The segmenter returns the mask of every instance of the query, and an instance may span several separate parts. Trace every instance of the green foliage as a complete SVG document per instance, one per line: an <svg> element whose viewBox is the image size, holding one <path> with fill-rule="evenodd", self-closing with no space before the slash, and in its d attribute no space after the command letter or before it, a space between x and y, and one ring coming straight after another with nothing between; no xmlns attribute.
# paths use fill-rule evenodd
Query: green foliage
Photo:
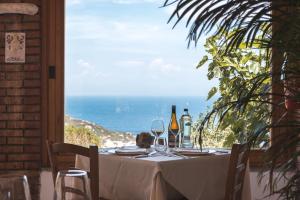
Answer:
<svg viewBox="0 0 300 200"><path fill-rule="evenodd" d="M80 126L69 125L65 125L65 131L64 140L65 142L82 146L87 147L92 144L96 144L99 148L100 147L102 146L102 142L101 138L90 129L86 127Z"/></svg>
<svg viewBox="0 0 300 200"><path fill-rule="evenodd" d="M254 133L253 131L268 124L269 117L267 117L270 111L268 104L261 104L262 97L258 96L251 99L246 108L244 109L242 114L239 114L238 110L228 110L221 106L231 102L235 102L244 95L249 94L253 87L253 81L258 77L263 77L270 73L270 66L267 57L267 51L259 49L255 50L251 49L245 47L244 43L241 44L240 48L236 49L225 55L224 54L226 50L224 47L217 45L224 39L220 36L212 36L207 39L204 46L208 55L205 55L200 63L197 67L201 67L208 63L208 71L207 76L209 80L218 79L219 83L218 87L214 87L209 91L207 99L210 99L215 96L219 96L213 105L212 110L216 110L220 111L212 118L220 122L218 132L213 121L208 121L205 128L203 129L204 137L204 142L206 137L211 137L206 133L213 132L217 132L225 137L223 145L227 146L231 146L234 141L247 139L244 138ZM270 87L270 78L264 78L261 82L255 89L255 93L263 93Z"/></svg>
<svg viewBox="0 0 300 200"><path fill-rule="evenodd" d="M300 120L299 110L300 100L300 92L299 88L300 76L299 64L300 60L300 0L291 0L287 1L277 0L262 0L258 1L240 0L165 0L164 6L174 4L175 8L169 20L175 20L175 26L180 22L186 20L186 26L190 28L188 39L189 44L193 42L198 43L200 36L213 31L219 42L215 43L211 39L207 41L206 46L208 52L212 57L208 66L208 80L216 78L221 79L218 91L221 97L216 101L213 108L204 118L197 129L200 135L205 131L207 126L214 118L222 131L229 127L235 133L244 131L251 136L248 143L252 145L269 134L270 129L280 134L273 135L272 144L266 151L265 166L270 176L270 194L279 194L280 199L298 199L300 195L300 172L299 168ZM267 55L271 52L263 52L272 49L272 57L274 69L270 74ZM284 105L287 101L294 102L293 108L284 109ZM208 60L204 58L197 67L201 67ZM269 84L272 77L272 86L277 89L272 91ZM278 172L278 178L274 178L274 171ZM275 188L279 180L281 184L279 188ZM254 49L250 51L247 47Z"/></svg>
<svg viewBox="0 0 300 200"><path fill-rule="evenodd" d="M223 130L217 129L217 127L211 122L210 122L203 131L203 147L206 148L230 148L234 142L237 142L237 139L229 128L227 128ZM204 118L204 115L200 115L197 121L193 123L192 132L192 138L194 141L194 146L198 146L197 142L199 138L199 134L197 128L201 123Z"/></svg>

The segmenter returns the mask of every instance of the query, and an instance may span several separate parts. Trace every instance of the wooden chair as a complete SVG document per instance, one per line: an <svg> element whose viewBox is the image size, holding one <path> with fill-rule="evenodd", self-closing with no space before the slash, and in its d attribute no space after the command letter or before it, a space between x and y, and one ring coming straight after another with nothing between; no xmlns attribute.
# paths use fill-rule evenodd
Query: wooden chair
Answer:
<svg viewBox="0 0 300 200"><path fill-rule="evenodd" d="M244 179L247 166L248 156L249 158L250 147L248 143L244 144L233 144L231 152L229 168L227 176L226 190L225 195L225 200L240 200L242 199L242 195Z"/></svg>
<svg viewBox="0 0 300 200"><path fill-rule="evenodd" d="M65 159L71 156L69 155L76 155L76 154L91 158L90 159L90 170L88 173L88 175L90 179L90 184L91 190L92 200L98 200L99 198L99 177L98 154L98 147L94 145L92 145L88 148L83 147L71 144L61 143L54 143L47 141L47 145L50 163L52 171L53 179L53 180L55 184L56 177L59 170L65 170L70 169L71 166L70 166L62 161L67 160ZM62 165L59 163L63 163Z"/></svg>

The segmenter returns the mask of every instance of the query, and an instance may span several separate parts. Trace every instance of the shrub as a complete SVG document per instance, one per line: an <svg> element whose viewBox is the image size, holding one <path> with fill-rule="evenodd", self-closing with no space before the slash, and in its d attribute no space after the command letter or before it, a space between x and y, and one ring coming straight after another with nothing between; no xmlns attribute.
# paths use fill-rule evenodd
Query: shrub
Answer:
<svg viewBox="0 0 300 200"><path fill-rule="evenodd" d="M65 125L65 134L64 138L65 142L82 146L87 147L91 144L94 144L101 148L102 144L102 141L100 137L91 129L87 128L83 126Z"/></svg>

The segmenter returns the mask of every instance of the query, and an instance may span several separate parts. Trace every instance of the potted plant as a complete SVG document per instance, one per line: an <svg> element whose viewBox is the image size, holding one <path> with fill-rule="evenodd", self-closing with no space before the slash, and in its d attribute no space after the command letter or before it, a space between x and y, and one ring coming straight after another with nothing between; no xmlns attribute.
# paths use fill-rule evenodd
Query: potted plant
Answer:
<svg viewBox="0 0 300 200"><path fill-rule="evenodd" d="M188 35L188 42L189 46L193 42L197 44L201 35L211 32L224 38L218 45L226 50L223 53L224 56L229 55L231 51L239 48L243 43L246 47L270 50L271 54L268 54L268 59L273 61L272 65L276 67L276 71L273 71L268 74L264 74L265 78L272 80L271 87L275 84L282 85L281 76L284 75L285 79L284 86L285 90L277 93L270 89L260 91L258 90L262 76L257 76L250 80L250 89L245 86L241 86L236 99L223 103L208 113L202 122L199 131L202 131L201 127L205 126L216 114L220 116L218 123L222 123L230 113L234 112L242 116L249 107L251 101L255 101L265 104L271 105L273 109L268 113L268 117L272 120L265 126L258 127L251 133L250 140L254 142L262 135L269 133L269 129L282 129L283 133L267 151L267 157L265 157L266 168L270 174L270 185L272 186L277 184L278 179L274 178L274 171L278 169L279 174L279 178L288 178L283 187L278 189L271 187L270 194L278 194L284 199L297 199L300 195L300 169L296 167L299 164L297 160L300 154L298 146L300 142L300 120L285 120L285 112L277 112L276 108L286 104L288 111L298 109L299 101L298 81L300 76L300 67L299 63L300 57L299 49L300 45L300 0L283 1L281 0L262 0L258 1L240 0L216 0L212 1L206 0L165 0L164 6L175 5L174 11L171 15L169 21L175 20L175 26L181 21L185 21L190 28ZM288 64L287 68L283 65L284 55L287 55L286 60ZM276 115L276 120L274 120L274 115ZM280 159L285 156L284 160ZM289 151L291 148L293 152Z"/></svg>

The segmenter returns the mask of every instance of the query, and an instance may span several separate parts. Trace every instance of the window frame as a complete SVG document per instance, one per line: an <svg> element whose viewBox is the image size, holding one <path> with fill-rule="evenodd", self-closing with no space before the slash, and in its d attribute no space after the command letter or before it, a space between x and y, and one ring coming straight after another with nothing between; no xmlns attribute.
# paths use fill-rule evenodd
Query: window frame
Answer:
<svg viewBox="0 0 300 200"><path fill-rule="evenodd" d="M46 145L46 139L55 142L64 142L64 108L65 86L64 82L65 76L64 69L65 71L65 0L42 0L42 25L42 71L42 122L43 144L43 165L48 166L48 159ZM258 167L262 166L264 154L265 150L259 150L255 149L251 150L249 159L251 167ZM272 71L276 71L280 70L283 56L276 49L272 49L273 56L272 57ZM276 79L272 79L272 91L275 93L283 93L283 84L274 84L279 81ZM280 134L280 130L273 129L271 132L271 146L272 144L272 138L276 138L276 135ZM51 65L55 70L55 78L49 78L49 68ZM281 113L273 112L272 121L276 120ZM273 96L271 97L272 101L276 103L280 100ZM273 24L273 29L276 29L280 25L276 24ZM273 11L272 15L277 15Z"/></svg>

